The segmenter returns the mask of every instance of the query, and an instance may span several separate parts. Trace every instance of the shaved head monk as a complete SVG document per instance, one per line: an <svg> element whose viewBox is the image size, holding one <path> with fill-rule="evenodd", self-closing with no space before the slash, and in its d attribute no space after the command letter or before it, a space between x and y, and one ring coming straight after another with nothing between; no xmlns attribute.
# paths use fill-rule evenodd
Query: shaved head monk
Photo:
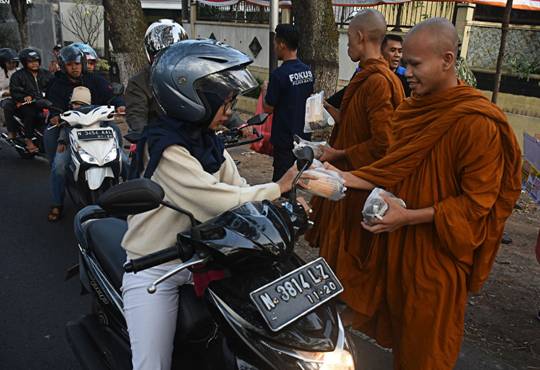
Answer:
<svg viewBox="0 0 540 370"><path fill-rule="evenodd" d="M341 170L349 171L369 164L384 156L392 140L390 119L394 111L404 98L403 88L399 79L389 68L388 62L381 55L381 44L386 32L386 21L381 13L371 8L359 12L350 23L348 31L348 54L353 62L358 62L360 69L351 80L346 90L339 112L333 112L338 122L334 128L329 142L331 147L322 147L323 153L321 160L330 162ZM315 224L305 237L311 245L320 248L320 253L334 269L338 270L338 258L340 253L337 242L340 234L352 230L352 241L370 237L370 233L351 225L355 221L359 224L361 220L361 214L357 212L358 204L363 204L369 192L358 190L350 190L344 199L338 202L317 198L313 199L314 219ZM348 220L349 213L352 218Z"/></svg>
<svg viewBox="0 0 540 370"><path fill-rule="evenodd" d="M370 190L376 187L383 187L405 201L407 208L403 208L394 200L387 198L389 209L379 222L361 226L374 234L366 259L343 283L345 287L343 298L354 311L354 326L375 338L383 345L393 347L394 369L421 370L452 370L459 353L463 334L465 308L468 293L478 291L487 278L499 247L505 223L520 193L520 151L514 134L503 112L476 90L458 81L456 75L457 36L453 25L448 20L435 18L420 23L410 31L404 43L404 59L407 65L406 75L414 95L402 103L392 118L396 140L382 159L352 172L343 173L348 188ZM362 204L357 204L357 213L361 212Z"/></svg>

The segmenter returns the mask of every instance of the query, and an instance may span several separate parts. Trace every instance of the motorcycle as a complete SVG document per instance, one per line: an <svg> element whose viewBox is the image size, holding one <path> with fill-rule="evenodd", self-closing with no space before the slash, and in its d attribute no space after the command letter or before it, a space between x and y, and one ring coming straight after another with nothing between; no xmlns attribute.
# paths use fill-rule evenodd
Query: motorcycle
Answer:
<svg viewBox="0 0 540 370"><path fill-rule="evenodd" d="M113 186L119 183L119 179L122 171L122 149L119 143L121 139L110 123L116 115L114 106L108 105L97 106L90 105L67 111L60 114L61 128L69 127L68 141L69 139L70 160L66 176L66 190L75 204L81 207L91 204L95 204L100 195ZM122 84L113 84L112 88L114 97L121 95L124 89ZM51 105L49 109L55 109Z"/></svg>
<svg viewBox="0 0 540 370"><path fill-rule="evenodd" d="M25 159L29 159L33 158L37 155L45 155L45 150L43 142L43 132L45 124L48 120L49 112L46 101L43 99L35 99L31 101L22 103L22 105L32 104L36 104L37 108L41 111L39 121L33 132L32 142L38 148L38 152L29 152L26 147L24 129L24 125L21 117L14 115L15 122L17 123L16 130L16 137L12 139L4 132L0 133L0 137L9 145L15 149L21 158Z"/></svg>
<svg viewBox="0 0 540 370"><path fill-rule="evenodd" d="M81 206L89 204L95 204L100 195L113 186L119 183L120 174L122 169L121 148L118 144L119 138L108 122L114 118L115 112L114 106L87 106L65 112L60 115L60 120L70 127L69 137L70 163L68 167L66 178L66 187L69 194L74 203Z"/></svg>
<svg viewBox="0 0 540 370"><path fill-rule="evenodd" d="M344 329L333 299L344 289L324 259L320 258L306 264L293 252L296 239L307 229L308 221L305 211L296 201L296 184L302 172L311 166L313 151L305 147L298 159L299 172L288 200L248 202L203 223L197 222L191 213L165 201L163 189L149 179L137 179L120 184L103 194L96 205L86 207L76 215L74 225L79 251L79 276L84 291L93 294L92 312L66 325L68 341L85 369L131 369L129 337L122 309L121 283L124 272L136 272L178 259L183 262L148 287L148 293L154 293L162 282L183 270L190 269L194 277L194 285L187 284L180 287L179 309L173 357L173 369L242 370L273 369L354 370L356 361L352 340ZM117 217L149 211L163 205L190 217L192 225L189 231L178 233L175 246L129 262L120 244L127 227L126 221Z"/></svg>

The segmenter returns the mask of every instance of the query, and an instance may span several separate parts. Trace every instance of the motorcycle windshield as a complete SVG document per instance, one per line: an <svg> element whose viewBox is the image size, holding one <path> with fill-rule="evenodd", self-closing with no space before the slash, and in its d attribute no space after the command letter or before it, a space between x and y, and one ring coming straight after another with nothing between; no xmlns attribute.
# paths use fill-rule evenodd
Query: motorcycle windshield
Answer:
<svg viewBox="0 0 540 370"><path fill-rule="evenodd" d="M267 201L260 202L249 202L228 211L202 224L195 227L193 231L198 234L197 239L216 252L217 261L221 258L227 259L227 265L231 264L235 259L240 260L246 257L258 256L264 258L279 259L286 255L292 250L294 242L294 232L290 221L271 203Z"/></svg>

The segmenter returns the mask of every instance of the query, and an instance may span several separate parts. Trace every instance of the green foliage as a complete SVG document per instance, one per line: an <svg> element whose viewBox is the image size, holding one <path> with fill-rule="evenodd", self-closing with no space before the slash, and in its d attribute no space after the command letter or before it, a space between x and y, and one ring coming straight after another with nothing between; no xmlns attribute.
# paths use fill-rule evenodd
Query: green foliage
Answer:
<svg viewBox="0 0 540 370"><path fill-rule="evenodd" d="M508 59L508 66L511 73L515 74L521 79L525 79L529 82L531 74L540 74L540 56L535 56L534 59L529 59L521 53L516 53Z"/></svg>
<svg viewBox="0 0 540 370"><path fill-rule="evenodd" d="M108 61L105 59L99 59L96 66L96 70L101 71L109 71L110 66Z"/></svg>

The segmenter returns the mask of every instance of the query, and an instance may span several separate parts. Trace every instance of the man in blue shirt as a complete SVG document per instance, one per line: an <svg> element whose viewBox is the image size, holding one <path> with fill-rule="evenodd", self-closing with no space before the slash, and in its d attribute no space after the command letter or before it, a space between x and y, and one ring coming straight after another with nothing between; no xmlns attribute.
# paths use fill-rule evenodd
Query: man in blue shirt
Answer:
<svg viewBox="0 0 540 370"><path fill-rule="evenodd" d="M292 150L293 146L293 136L298 135L303 138L309 140L311 135L304 133L305 109L306 99L313 93L314 77L310 67L300 61L297 57L297 53L299 37L297 30L290 24L281 24L276 27L276 34L274 44L274 49L279 60L283 61L280 67L271 73L269 83L263 86L264 106L265 112L274 114L272 123L271 142L273 146L274 168L273 181L279 180L293 164L295 160Z"/></svg>
<svg viewBox="0 0 540 370"><path fill-rule="evenodd" d="M410 96L411 91L406 80L405 75L406 68L401 66L402 50L403 39L400 35L387 34L383 40L381 48L382 54L389 64L389 68L396 74L402 83L406 97Z"/></svg>

